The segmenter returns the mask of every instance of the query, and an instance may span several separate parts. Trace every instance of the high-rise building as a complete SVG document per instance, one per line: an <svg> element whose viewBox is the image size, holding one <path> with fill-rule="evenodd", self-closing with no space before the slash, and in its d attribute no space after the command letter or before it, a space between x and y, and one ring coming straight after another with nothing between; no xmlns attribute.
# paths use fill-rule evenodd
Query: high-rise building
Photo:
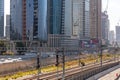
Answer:
<svg viewBox="0 0 120 80"><path fill-rule="evenodd" d="M73 0L72 3L72 32L73 36L76 36L80 38L83 36L83 0Z"/></svg>
<svg viewBox="0 0 120 80"><path fill-rule="evenodd" d="M4 37L4 0L0 0L0 37Z"/></svg>
<svg viewBox="0 0 120 80"><path fill-rule="evenodd" d="M26 9L27 11L26 7L26 3L27 5L26 0L21 0L22 2L22 40L26 40L27 36L26 35Z"/></svg>
<svg viewBox="0 0 120 80"><path fill-rule="evenodd" d="M47 21L48 15L48 0L11 0L10 2L10 6L11 22L11 29L10 27L11 31L10 29L11 33L11 39L18 40L25 40L27 39L32 40L47 41L47 33L48 19Z"/></svg>
<svg viewBox="0 0 120 80"><path fill-rule="evenodd" d="M86 38L90 38L90 0L83 0L83 37Z"/></svg>
<svg viewBox="0 0 120 80"><path fill-rule="evenodd" d="M10 15L6 15L6 37L9 41L10 39Z"/></svg>
<svg viewBox="0 0 120 80"><path fill-rule="evenodd" d="M34 6L34 14L33 18L34 16L33 21L33 39L37 40L35 39L42 41L47 41L47 36L48 30L47 32L48 29L47 28L48 24L47 26L48 22L47 20L48 16L48 11L47 13L48 9L48 0L33 0Z"/></svg>
<svg viewBox="0 0 120 80"><path fill-rule="evenodd" d="M116 26L116 42L120 43L120 26Z"/></svg>
<svg viewBox="0 0 120 80"><path fill-rule="evenodd" d="M93 38L101 39L101 0L90 0L90 37Z"/></svg>
<svg viewBox="0 0 120 80"><path fill-rule="evenodd" d="M113 30L111 31L109 31L109 43L112 44L115 40L115 35Z"/></svg>
<svg viewBox="0 0 120 80"><path fill-rule="evenodd" d="M15 40L22 40L23 36L23 17L22 14L23 16L22 10L23 12L22 7L22 3L23 5L22 1L24 0L10 0L10 39ZM24 23L25 23L25 22L24 21Z"/></svg>
<svg viewBox="0 0 120 80"><path fill-rule="evenodd" d="M65 11L64 13L65 5L65 0L50 0L49 3L50 1L49 5L50 3L49 7L50 6L49 10L50 8L50 15L49 13L50 19L50 23L49 34L64 34L64 21Z"/></svg>
<svg viewBox="0 0 120 80"><path fill-rule="evenodd" d="M108 17L107 12L103 12L101 18L102 19L101 26L102 38L103 40L108 41L109 28L109 21Z"/></svg>
<svg viewBox="0 0 120 80"><path fill-rule="evenodd" d="M88 0L65 0L65 34L69 36L73 36L81 39L88 37L86 38L90 37L90 1Z"/></svg>
<svg viewBox="0 0 120 80"><path fill-rule="evenodd" d="M73 29L72 31L73 27L72 29L73 26L72 23L73 19L72 21L73 17L73 13L72 15L73 10L72 12L73 8L72 10L73 0L65 0L65 26L64 27L65 35L70 36L72 36Z"/></svg>
<svg viewBox="0 0 120 80"><path fill-rule="evenodd" d="M34 22L33 24L34 19L33 21L34 12L33 14L34 10L33 0L26 0L26 4L27 2L26 7L26 35L28 40L33 40L33 26Z"/></svg>

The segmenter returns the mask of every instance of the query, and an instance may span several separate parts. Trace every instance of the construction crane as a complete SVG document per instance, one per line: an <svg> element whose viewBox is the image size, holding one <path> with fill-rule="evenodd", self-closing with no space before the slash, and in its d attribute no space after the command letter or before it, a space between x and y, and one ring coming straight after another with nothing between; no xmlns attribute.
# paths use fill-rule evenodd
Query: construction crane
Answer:
<svg viewBox="0 0 120 80"><path fill-rule="evenodd" d="M104 12L107 12L109 5L109 0L107 0L107 4Z"/></svg>

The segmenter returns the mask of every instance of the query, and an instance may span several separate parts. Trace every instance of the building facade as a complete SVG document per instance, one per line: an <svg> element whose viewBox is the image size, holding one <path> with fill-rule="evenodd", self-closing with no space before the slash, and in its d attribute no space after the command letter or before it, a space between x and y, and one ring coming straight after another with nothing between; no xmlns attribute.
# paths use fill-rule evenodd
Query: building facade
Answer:
<svg viewBox="0 0 120 80"><path fill-rule="evenodd" d="M73 16L72 23L72 32L73 36L76 36L80 38L83 36L83 0L73 0L72 5L72 18Z"/></svg>
<svg viewBox="0 0 120 80"><path fill-rule="evenodd" d="M10 0L10 39L13 40L22 40L22 35L23 31L22 33L23 28L21 27L23 26L22 22L23 24L22 19L22 0Z"/></svg>
<svg viewBox="0 0 120 80"><path fill-rule="evenodd" d="M86 38L90 37L90 0L65 0L65 33L66 35L82 39L88 37Z"/></svg>
<svg viewBox="0 0 120 80"><path fill-rule="evenodd" d="M10 40L10 15L6 15L6 36L7 40Z"/></svg>
<svg viewBox="0 0 120 80"><path fill-rule="evenodd" d="M108 38L109 34L108 36L109 32L109 21L108 17L107 12L103 12L101 18L102 18L101 21L102 19L101 25L102 37L102 39L108 42Z"/></svg>
<svg viewBox="0 0 120 80"><path fill-rule="evenodd" d="M34 12L33 14L34 10L33 0L26 0L26 4L27 2L26 7L26 35L28 40L33 40L33 26L34 22L33 24L34 19L33 21Z"/></svg>
<svg viewBox="0 0 120 80"><path fill-rule="evenodd" d="M0 38L4 37L4 0L0 0Z"/></svg>
<svg viewBox="0 0 120 80"><path fill-rule="evenodd" d="M120 43L120 26L116 26L116 42L119 43Z"/></svg>
<svg viewBox="0 0 120 80"><path fill-rule="evenodd" d="M38 40L43 41L41 42L47 41L47 37L48 31L47 32L48 29L47 28L48 24L47 26L48 20L47 22L48 15L48 11L47 13L48 9L48 0L33 0L34 6L34 14L33 18L34 16L33 21L33 38L34 40Z"/></svg>
<svg viewBox="0 0 120 80"><path fill-rule="evenodd" d="M49 34L64 34L64 24L65 10L64 12L65 6L65 0L52 0L48 1L51 3L49 3L50 9L50 15L49 13L50 19L49 17L50 21L50 25L49 28L50 26L49 30Z"/></svg>
<svg viewBox="0 0 120 80"><path fill-rule="evenodd" d="M115 35L113 30L111 31L109 31L109 42L111 45L114 41L115 43Z"/></svg>
<svg viewBox="0 0 120 80"><path fill-rule="evenodd" d="M101 0L90 0L90 38L94 38L101 39Z"/></svg>
<svg viewBox="0 0 120 80"><path fill-rule="evenodd" d="M73 10L72 6L73 4L73 0L65 0L65 24L64 28L65 32L65 35L70 36L72 36L72 26L73 28L72 23L73 19L72 21L73 17L72 10Z"/></svg>
<svg viewBox="0 0 120 80"><path fill-rule="evenodd" d="M76 47L80 46L79 43L79 39L73 38L71 38L71 36L62 35L58 34L49 34L48 37L48 42L47 43L48 47Z"/></svg>
<svg viewBox="0 0 120 80"><path fill-rule="evenodd" d="M84 0L83 3L83 10L84 8L83 15L83 37L86 38L90 38L90 0Z"/></svg>
<svg viewBox="0 0 120 80"><path fill-rule="evenodd" d="M10 29L11 33L11 39L16 40L28 40L26 39L32 40L47 41L47 30L48 30L47 28L48 24L47 26L48 19L47 21L48 13L48 0L11 0L10 3L10 11L11 17L10 15L11 23L10 27L11 31Z"/></svg>

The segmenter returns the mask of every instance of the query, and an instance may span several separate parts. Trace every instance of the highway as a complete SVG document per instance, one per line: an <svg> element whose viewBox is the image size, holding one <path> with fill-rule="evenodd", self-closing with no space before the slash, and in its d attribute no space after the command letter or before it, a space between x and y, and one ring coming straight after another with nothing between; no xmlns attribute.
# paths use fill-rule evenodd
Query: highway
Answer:
<svg viewBox="0 0 120 80"><path fill-rule="evenodd" d="M6 56L2 55L0 57L0 64L7 63L18 62L31 59L31 58L35 58L37 56L34 54L30 55L12 55L10 56L6 55L8 56L4 55Z"/></svg>
<svg viewBox="0 0 120 80"><path fill-rule="evenodd" d="M0 58L0 64L7 63L5 64L10 63L22 61L34 59L37 59L37 55L35 54L27 54L25 55L15 55L7 56L1 55ZM42 55L41 58L41 63L43 66L53 64L55 64L56 60L56 59L55 55L51 54L53 55L49 54L49 56L47 53L46 55ZM79 58L83 58L88 57L86 55L82 55L79 57L78 54L73 54L75 55L66 55L65 59L66 61L75 60ZM61 60L60 59L60 61L61 61ZM46 63L46 61L47 61L47 62Z"/></svg>
<svg viewBox="0 0 120 80"><path fill-rule="evenodd" d="M28 70L35 69L37 64L36 57L36 55L32 56L34 55L23 55L19 56L15 55L17 56L0 56L0 62L1 60L0 67L0 73L3 73L1 74L0 75L0 76L9 74L19 72L17 71L22 71L26 70L24 71ZM55 56L51 56L53 57L41 58L41 67L51 65L55 65L56 64L56 60ZM65 61L77 60L79 57L78 55L70 55L72 56L67 56L65 57ZM80 58L85 58L88 56L86 55L81 55ZM6 67L9 65L9 68ZM59 61L62 62L62 60Z"/></svg>

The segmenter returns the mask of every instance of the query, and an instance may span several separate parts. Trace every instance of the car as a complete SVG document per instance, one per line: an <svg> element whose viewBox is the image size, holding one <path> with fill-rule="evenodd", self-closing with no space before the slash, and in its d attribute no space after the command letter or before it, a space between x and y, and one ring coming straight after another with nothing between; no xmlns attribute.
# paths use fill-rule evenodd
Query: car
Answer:
<svg viewBox="0 0 120 80"><path fill-rule="evenodd" d="M2 62L4 62L6 60L3 58L1 59L0 60Z"/></svg>

